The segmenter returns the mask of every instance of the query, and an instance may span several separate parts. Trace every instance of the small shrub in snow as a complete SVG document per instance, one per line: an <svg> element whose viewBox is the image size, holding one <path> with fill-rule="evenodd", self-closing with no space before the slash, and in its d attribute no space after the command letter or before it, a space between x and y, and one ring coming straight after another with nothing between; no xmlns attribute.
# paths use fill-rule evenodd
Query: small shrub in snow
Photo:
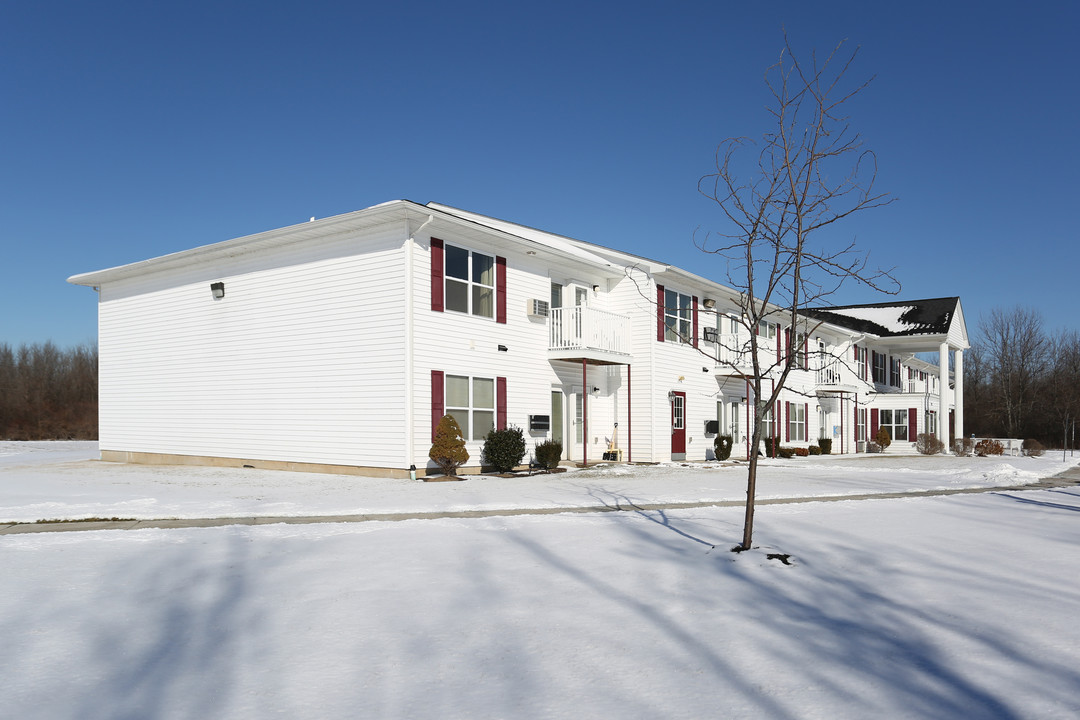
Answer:
<svg viewBox="0 0 1080 720"><path fill-rule="evenodd" d="M827 455L831 454L832 442L832 438L818 438L818 446L820 450L820 454Z"/></svg>
<svg viewBox="0 0 1080 720"><path fill-rule="evenodd" d="M793 450L795 456L802 457L807 457L810 453L808 448L802 447L794 447Z"/></svg>
<svg viewBox="0 0 1080 720"><path fill-rule="evenodd" d="M809 455L814 456L819 456L824 454L823 449L818 445L812 445L808 447Z"/></svg>
<svg viewBox="0 0 1080 720"><path fill-rule="evenodd" d="M482 463L490 466L499 472L508 472L521 463L526 451L526 445L522 429L512 426L501 430L493 429L487 434L482 450Z"/></svg>
<svg viewBox="0 0 1080 720"><path fill-rule="evenodd" d="M891 435L885 427L880 427L874 439L875 443L880 447L882 451L890 446L892 441Z"/></svg>
<svg viewBox="0 0 1080 720"><path fill-rule="evenodd" d="M926 433L918 434L915 445L918 452L925 455L931 455L938 454L944 451L945 447L944 442L940 440L934 435Z"/></svg>
<svg viewBox="0 0 1080 720"><path fill-rule="evenodd" d="M881 453L882 449L880 445L873 441L868 441L866 451L869 453Z"/></svg>
<svg viewBox="0 0 1080 720"><path fill-rule="evenodd" d="M777 453L778 457L785 459L789 459L793 457L795 453L795 448L777 447Z"/></svg>
<svg viewBox="0 0 1080 720"><path fill-rule="evenodd" d="M1045 451L1044 446L1039 441L1032 438L1024 440L1022 448L1024 454L1031 457L1039 457L1043 455Z"/></svg>
<svg viewBox="0 0 1080 720"><path fill-rule="evenodd" d="M721 461L729 459L731 455L733 444L733 439L731 435L718 435L714 442L714 448L716 459Z"/></svg>
<svg viewBox="0 0 1080 720"><path fill-rule="evenodd" d="M973 449L973 441L969 438L964 438L962 439L955 439L953 442L953 452L959 456L971 456Z"/></svg>
<svg viewBox="0 0 1080 720"><path fill-rule="evenodd" d="M770 437L763 438L764 450L766 457L772 457L775 455L774 450L774 439Z"/></svg>
<svg viewBox="0 0 1080 720"><path fill-rule="evenodd" d="M465 442L459 425L451 415L447 414L442 417L436 427L434 442L429 452L429 456L439 467L445 475L451 476L456 475L457 468L467 462L470 456L465 447Z"/></svg>
<svg viewBox="0 0 1080 720"><path fill-rule="evenodd" d="M999 441L988 438L979 441L975 446L974 451L979 457L994 456L998 456L1004 454L1004 447Z"/></svg>
<svg viewBox="0 0 1080 720"><path fill-rule="evenodd" d="M561 442L554 440L548 440L536 445L535 450L535 457L537 464L549 470L555 469L558 465L562 454L562 446Z"/></svg>

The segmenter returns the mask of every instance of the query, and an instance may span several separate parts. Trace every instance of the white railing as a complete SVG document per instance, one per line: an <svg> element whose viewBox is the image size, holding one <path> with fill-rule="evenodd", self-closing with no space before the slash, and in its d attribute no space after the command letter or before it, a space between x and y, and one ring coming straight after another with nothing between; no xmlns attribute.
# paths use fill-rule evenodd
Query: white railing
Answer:
<svg viewBox="0 0 1080 720"><path fill-rule="evenodd" d="M629 355L630 322L627 317L604 311L582 306L562 308L554 308L550 309L549 328L549 350L594 350Z"/></svg>
<svg viewBox="0 0 1080 720"><path fill-rule="evenodd" d="M717 365L731 367L747 367L752 365L750 355L745 337L737 333L718 334L718 341L715 346Z"/></svg>
<svg viewBox="0 0 1080 720"><path fill-rule="evenodd" d="M841 376L838 368L832 367L827 367L817 370L816 376L816 384L820 386L835 386L841 384Z"/></svg>

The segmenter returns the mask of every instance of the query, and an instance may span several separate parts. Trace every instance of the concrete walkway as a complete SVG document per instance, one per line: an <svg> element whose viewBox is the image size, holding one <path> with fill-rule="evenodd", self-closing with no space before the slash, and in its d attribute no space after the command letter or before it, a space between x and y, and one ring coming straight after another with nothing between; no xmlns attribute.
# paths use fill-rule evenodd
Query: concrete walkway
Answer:
<svg viewBox="0 0 1080 720"><path fill-rule="evenodd" d="M195 528L246 525L383 522L422 519L467 518L574 513L632 512L714 507L744 507L745 500L726 500L722 501L657 503L620 503L572 507L523 508L370 514L301 516L272 516L133 520L77 520L60 522L10 523L0 526L0 535L51 532L72 532L76 531ZM773 498L759 498L755 504L764 505L948 496L952 495L1037 490L1080 485L1080 466L1074 466L1056 475L1032 484L1004 486L803 497Z"/></svg>

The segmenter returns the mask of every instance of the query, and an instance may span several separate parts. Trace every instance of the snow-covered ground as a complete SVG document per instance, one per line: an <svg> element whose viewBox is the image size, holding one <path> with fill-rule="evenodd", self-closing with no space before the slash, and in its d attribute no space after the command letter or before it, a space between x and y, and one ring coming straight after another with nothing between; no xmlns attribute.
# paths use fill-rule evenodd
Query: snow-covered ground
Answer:
<svg viewBox="0 0 1080 720"><path fill-rule="evenodd" d="M731 554L741 532L741 508L725 508L330 524L0 535L0 715L21 718L841 718L1076 718L1080 708L1080 488L1065 488L937 497L760 506L754 551ZM479 479L437 484L191 468L135 468L47 456L73 447L0 445L0 503L6 517L48 506L47 516L217 514L215 508L274 514L492 506L540 506L630 495L644 499L740 496L742 471L668 466L521 479ZM941 458L805 459L770 466L763 472L763 495L833 494L1020 483L1068 467L1057 458L1001 460ZM765 558L773 552L791 554L791 566Z"/></svg>
<svg viewBox="0 0 1080 720"><path fill-rule="evenodd" d="M41 520L110 517L144 519L222 517L329 515L516 508L541 508L609 505L619 502L651 503L744 500L746 484L746 466L711 463L649 466L603 466L560 474L510 478L472 476L462 482L423 483L406 480L249 469L130 465L98 462L96 443L0 443L0 522L33 522ZM762 461L757 494L759 498L807 497L1028 484L1058 472L1079 460L1080 455L1063 463L1061 454L1049 453L1041 458L972 458L875 455L826 456Z"/></svg>

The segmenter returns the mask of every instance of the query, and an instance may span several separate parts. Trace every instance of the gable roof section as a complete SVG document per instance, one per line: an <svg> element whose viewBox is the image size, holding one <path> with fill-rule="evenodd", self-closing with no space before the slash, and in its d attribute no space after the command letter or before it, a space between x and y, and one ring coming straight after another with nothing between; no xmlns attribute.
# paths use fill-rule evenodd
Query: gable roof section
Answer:
<svg viewBox="0 0 1080 720"><path fill-rule="evenodd" d="M959 297L945 297L932 299L859 305L854 305L807 309L801 312L808 316L821 321L860 332L884 337L908 337L930 335L948 335L953 320L959 313Z"/></svg>

